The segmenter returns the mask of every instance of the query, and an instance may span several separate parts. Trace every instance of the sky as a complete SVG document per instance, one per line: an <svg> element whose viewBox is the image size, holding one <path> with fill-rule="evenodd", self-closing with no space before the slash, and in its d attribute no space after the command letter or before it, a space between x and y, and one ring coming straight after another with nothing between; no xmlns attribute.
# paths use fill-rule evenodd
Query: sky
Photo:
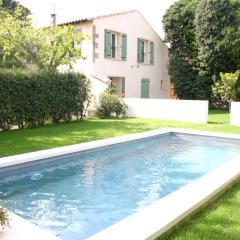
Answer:
<svg viewBox="0 0 240 240"><path fill-rule="evenodd" d="M61 23L69 21L88 17L92 17L116 12L137 9L143 14L148 21L159 34L163 39L164 34L161 21L164 14L167 8L171 5L178 0L18 0L21 4L25 6L32 11L32 15L33 21L35 26L40 26L40 27L49 25L50 21L50 14L54 12L54 7L57 15L57 23Z"/></svg>

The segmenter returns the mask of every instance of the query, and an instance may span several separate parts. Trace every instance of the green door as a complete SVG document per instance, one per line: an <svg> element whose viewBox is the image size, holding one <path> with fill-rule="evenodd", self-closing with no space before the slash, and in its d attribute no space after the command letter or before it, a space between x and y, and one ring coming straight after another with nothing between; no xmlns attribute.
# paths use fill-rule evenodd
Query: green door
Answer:
<svg viewBox="0 0 240 240"><path fill-rule="evenodd" d="M141 98L149 98L149 94L150 82L148 79L142 79L141 82Z"/></svg>

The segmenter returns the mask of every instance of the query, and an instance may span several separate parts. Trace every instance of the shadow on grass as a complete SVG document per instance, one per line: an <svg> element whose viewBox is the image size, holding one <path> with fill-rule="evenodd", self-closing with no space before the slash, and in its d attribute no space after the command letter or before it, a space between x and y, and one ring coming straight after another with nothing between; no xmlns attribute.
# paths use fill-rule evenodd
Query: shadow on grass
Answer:
<svg viewBox="0 0 240 240"><path fill-rule="evenodd" d="M222 125L222 124L227 122L228 121L222 122L212 121L208 121L208 124L215 124L213 125L217 124L218 125Z"/></svg>
<svg viewBox="0 0 240 240"><path fill-rule="evenodd" d="M66 124L62 123L55 125L49 125L44 127L31 129L22 129L5 132L0 132L0 157L33 151L41 150L56 147L73 144L97 140L100 139L118 136L125 134L135 133L151 129L151 127L145 122L138 121L138 124L131 122L131 119L111 119L105 120L93 119L91 120L87 120L77 121Z"/></svg>
<svg viewBox="0 0 240 240"><path fill-rule="evenodd" d="M34 151L46 149L79 143L91 141L118 136L140 132L156 129L167 127L172 127L194 129L198 130L233 133L240 133L240 127L230 127L229 122L229 114L225 111L221 111L221 115L213 113L217 111L210 111L209 124L202 124L170 121L155 119L141 119L137 118L115 119L89 119L80 121L76 121L65 124L64 122L56 125L50 125L39 128L14 130L6 132L0 132L0 157L8 156L18 154Z"/></svg>
<svg viewBox="0 0 240 240"><path fill-rule="evenodd" d="M222 114L228 114L229 112L229 110L215 109L210 109L209 111L209 115Z"/></svg>
<svg viewBox="0 0 240 240"><path fill-rule="evenodd" d="M215 124L220 125L220 124L224 125L225 124L229 124L230 119L228 118L230 118L229 113L229 111L225 110L217 110L213 109L215 110L209 110L208 121L209 124Z"/></svg>

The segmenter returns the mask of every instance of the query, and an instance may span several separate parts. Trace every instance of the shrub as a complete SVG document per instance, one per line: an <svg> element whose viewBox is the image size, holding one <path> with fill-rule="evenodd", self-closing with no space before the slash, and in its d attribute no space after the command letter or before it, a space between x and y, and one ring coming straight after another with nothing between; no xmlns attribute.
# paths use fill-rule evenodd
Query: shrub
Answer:
<svg viewBox="0 0 240 240"><path fill-rule="evenodd" d="M44 71L32 72L8 70L0 70L0 128L4 130L9 129L12 125L16 125L20 128L27 126L32 127L36 127L44 125L47 121L51 120L54 124L62 120L66 122L70 120L73 115L78 117L83 115L84 103L88 100L89 94L89 80L83 75L75 73L66 73L62 74L57 72L51 71L48 72Z"/></svg>
<svg viewBox="0 0 240 240"><path fill-rule="evenodd" d="M236 71L235 73L227 73L223 74L223 73L220 74L221 78L220 81L216 82L213 87L212 91L215 98L215 105L218 107L224 108L228 108L231 101L240 101L240 71Z"/></svg>
<svg viewBox="0 0 240 240"><path fill-rule="evenodd" d="M127 107L126 104L122 103L119 99L117 95L109 93L110 92L105 92L101 94L99 102L99 105L97 109L97 115L99 118L103 118L118 117L121 115L124 115L126 112Z"/></svg>
<svg viewBox="0 0 240 240"><path fill-rule="evenodd" d="M9 218L8 213L6 209L0 207L0 226L3 230L3 228L9 226Z"/></svg>

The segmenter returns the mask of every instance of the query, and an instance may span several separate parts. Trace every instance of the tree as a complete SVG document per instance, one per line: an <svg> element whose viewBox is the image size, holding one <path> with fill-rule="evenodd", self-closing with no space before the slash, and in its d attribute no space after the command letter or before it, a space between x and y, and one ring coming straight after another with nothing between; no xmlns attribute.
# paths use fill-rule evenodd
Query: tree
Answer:
<svg viewBox="0 0 240 240"><path fill-rule="evenodd" d="M72 25L64 26L58 26L46 28L33 28L29 19L19 19L19 10L18 8L13 16L5 11L0 11L0 44L2 47L3 65L9 67L35 68L55 70L59 66L64 64L72 66L76 58L82 58L80 44L84 37L81 33L77 33Z"/></svg>
<svg viewBox="0 0 240 240"><path fill-rule="evenodd" d="M25 7L18 2L14 0L0 0L0 11L1 9L1 8L11 14L14 15L15 10L18 8L22 9L21 10L21 15L18 17L22 19L25 18L31 14L30 10Z"/></svg>
<svg viewBox="0 0 240 240"><path fill-rule="evenodd" d="M5 12L19 18L20 19L25 20L23 19L27 20L27 15L28 17L31 13L30 10L23 6L18 2L14 0L0 0L0 10L2 18L6 16L3 13ZM0 67L9 67L8 63L6 66L6 62L3 62L3 50L1 44L0 46ZM13 62L14 62L14 60L10 60ZM17 63L14 64L17 66ZM1 21L1 16L0 18ZM17 11L17 15L16 13Z"/></svg>
<svg viewBox="0 0 240 240"><path fill-rule="evenodd" d="M235 73L224 73L226 74L221 73L220 76L221 77L220 81L216 82L213 87L213 94L216 100L215 101L216 106L223 108L229 108L230 103L233 101L240 101L240 71L236 71Z"/></svg>
<svg viewBox="0 0 240 240"><path fill-rule="evenodd" d="M232 5L234 9L234 16L230 25L225 28L223 34L224 34L224 38L219 44L221 49L223 53L222 55L225 56L226 61L227 59L227 64L228 68L225 72L234 72L238 69L240 69L240 1L236 0L231 2Z"/></svg>
<svg viewBox="0 0 240 240"><path fill-rule="evenodd" d="M232 61L229 61L229 54L226 53L231 47L227 44L223 44L226 37L227 33L226 29L231 26L234 21L235 9L233 5L230 0L201 0L196 10L195 19L196 38L199 51L198 55L199 61L199 73L198 80L199 98L205 99L209 99L211 96L211 86L213 85L214 81L218 81L220 78L220 72L226 72L230 71L234 69Z"/></svg>
<svg viewBox="0 0 240 240"><path fill-rule="evenodd" d="M184 99L196 99L197 97L196 81L198 72L197 71L197 59L198 51L195 34L194 17L196 8L199 0L179 0L172 5L167 11L163 19L163 23L166 36L165 40L170 43L169 56L169 73L173 82L175 86L175 91L179 98Z"/></svg>
<svg viewBox="0 0 240 240"><path fill-rule="evenodd" d="M170 44L169 55L169 74L175 86L178 97L182 99L211 99L212 95L212 85L216 82L220 80L220 72L234 72L240 68L240 0L179 0L170 7L165 15L163 20L166 39Z"/></svg>

